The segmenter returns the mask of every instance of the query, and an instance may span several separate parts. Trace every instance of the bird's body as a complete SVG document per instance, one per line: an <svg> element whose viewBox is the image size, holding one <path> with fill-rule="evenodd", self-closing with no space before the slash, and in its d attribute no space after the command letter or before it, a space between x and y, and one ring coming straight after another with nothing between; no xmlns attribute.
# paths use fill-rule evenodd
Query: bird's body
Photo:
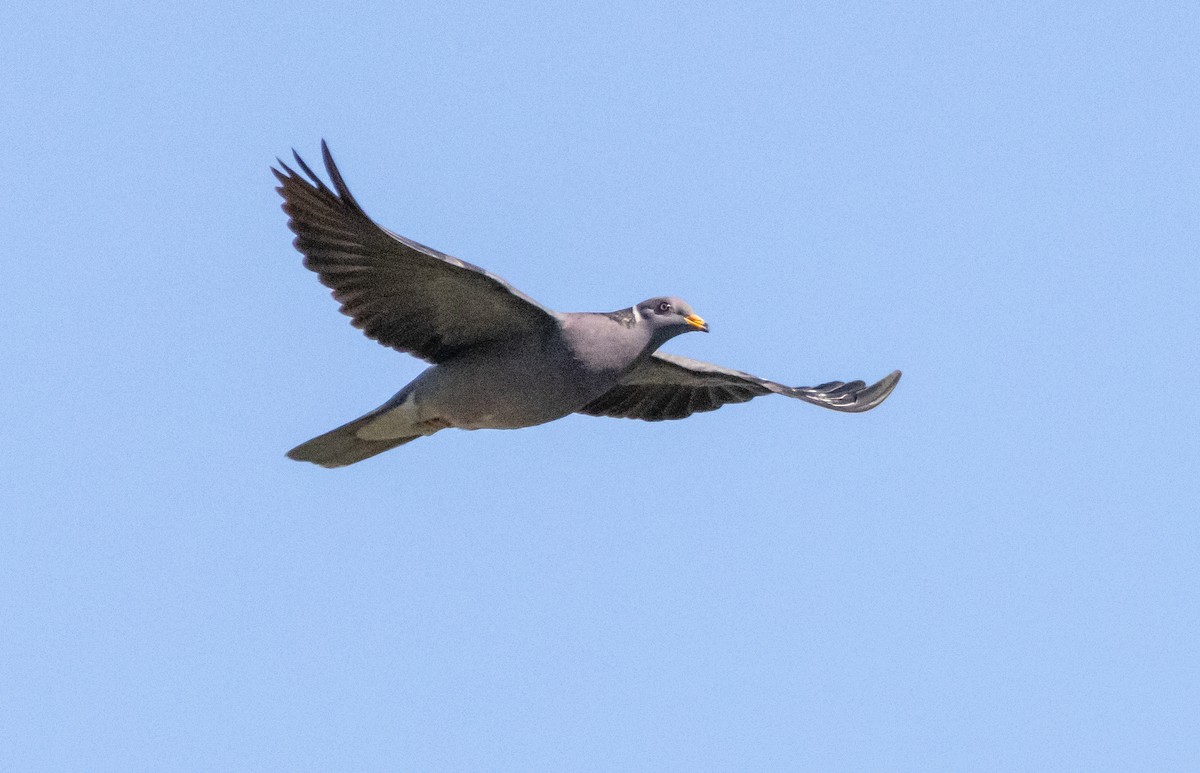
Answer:
<svg viewBox="0 0 1200 773"><path fill-rule="evenodd" d="M365 416L300 446L292 455L318 454L331 442L358 439L376 444L390 441L395 445L445 429L518 429L545 423L573 414L612 389L647 350L649 339L646 329L620 323L619 314L571 313L559 315L558 324L545 333L534 333L468 352L426 369L386 403ZM534 402L527 398L533 393L540 397Z"/></svg>
<svg viewBox="0 0 1200 773"><path fill-rule="evenodd" d="M514 429L537 425L572 414L612 388L645 348L645 342L604 315L594 314L563 314L562 328L547 334L534 334L465 354L427 369L399 393L410 395L420 419L463 429ZM601 339L608 344L601 352L586 345ZM598 338L597 334L608 331L620 338ZM528 395L537 393L541 399L530 403Z"/></svg>
<svg viewBox="0 0 1200 773"><path fill-rule="evenodd" d="M331 467L348 465L442 429L514 429L537 425L575 413L656 420L675 419L769 393L783 394L839 411L860 412L874 407L890 393L901 374L897 371L869 388L862 381L793 388L706 363L657 353L658 347L678 334L709 328L684 300L671 297L654 298L613 313L559 313L545 308L490 273L380 228L357 206L323 142L323 156L335 189L330 189L296 156L308 179L282 164L277 176L297 246L358 327L379 342L433 363L380 408L290 450L289 457Z"/></svg>

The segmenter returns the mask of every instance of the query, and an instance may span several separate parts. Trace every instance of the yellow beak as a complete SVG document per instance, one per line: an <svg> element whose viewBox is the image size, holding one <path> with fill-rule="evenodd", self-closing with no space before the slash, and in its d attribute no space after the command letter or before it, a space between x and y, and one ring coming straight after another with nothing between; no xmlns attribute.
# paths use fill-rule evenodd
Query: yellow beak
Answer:
<svg viewBox="0 0 1200 773"><path fill-rule="evenodd" d="M684 318L687 323L696 329L704 332L708 332L709 328L707 323L702 318L695 314L689 314Z"/></svg>

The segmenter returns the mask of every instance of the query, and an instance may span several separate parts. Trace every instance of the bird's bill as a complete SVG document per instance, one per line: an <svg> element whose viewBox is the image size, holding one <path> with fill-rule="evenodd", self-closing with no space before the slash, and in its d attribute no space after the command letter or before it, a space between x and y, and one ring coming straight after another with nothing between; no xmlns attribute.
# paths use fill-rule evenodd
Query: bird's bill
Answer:
<svg viewBox="0 0 1200 773"><path fill-rule="evenodd" d="M708 324L702 318L695 314L690 314L684 317L685 321L691 326L696 329L704 332L708 332L709 328Z"/></svg>

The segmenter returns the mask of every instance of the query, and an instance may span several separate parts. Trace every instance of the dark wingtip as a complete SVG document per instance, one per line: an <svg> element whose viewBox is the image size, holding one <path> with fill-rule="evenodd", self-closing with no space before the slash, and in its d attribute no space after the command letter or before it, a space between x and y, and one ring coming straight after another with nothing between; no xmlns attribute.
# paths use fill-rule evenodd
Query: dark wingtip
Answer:
<svg viewBox="0 0 1200 773"><path fill-rule="evenodd" d="M321 144L322 156L326 171L329 176L338 196L347 204L360 211L363 210L349 190L336 164L326 141L322 137Z"/></svg>
<svg viewBox="0 0 1200 773"><path fill-rule="evenodd" d="M332 184L332 190L323 180L304 160L295 148L291 149L296 167L301 171L298 173L280 159L276 159L278 167L271 167L273 174L284 184L296 180L321 192L334 197L342 203L364 215L361 207L350 192L333 158L326 139L322 138L320 143L322 156L327 174Z"/></svg>
<svg viewBox="0 0 1200 773"><path fill-rule="evenodd" d="M903 374L900 370L895 370L876 383L858 393L854 405L846 409L849 412L861 412L869 410L877 406L885 400L895 388Z"/></svg>
<svg viewBox="0 0 1200 773"><path fill-rule="evenodd" d="M322 138L321 143L321 149L322 157L326 170L336 182L337 172L337 167L334 161L330 150L326 141Z"/></svg>
<svg viewBox="0 0 1200 773"><path fill-rule="evenodd" d="M855 413L868 411L882 403L894 389L903 374L897 369L869 387L862 380L848 383L836 382L828 382L817 387L799 388L788 391L788 395L825 408L841 412Z"/></svg>
<svg viewBox="0 0 1200 773"><path fill-rule="evenodd" d="M324 192L328 190L325 184L321 179L307 164L299 155L297 151L293 148L292 152L296 162L300 168L310 179L312 183L319 190Z"/></svg>

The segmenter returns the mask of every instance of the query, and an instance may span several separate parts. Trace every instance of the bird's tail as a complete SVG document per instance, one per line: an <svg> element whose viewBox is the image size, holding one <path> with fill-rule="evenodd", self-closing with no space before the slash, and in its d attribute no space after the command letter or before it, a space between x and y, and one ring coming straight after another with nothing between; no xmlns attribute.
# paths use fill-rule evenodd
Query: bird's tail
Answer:
<svg viewBox="0 0 1200 773"><path fill-rule="evenodd" d="M358 434L359 430L379 415L379 411L375 411L324 434L309 440L286 453L289 458L299 461L307 461L328 468L340 467L353 464L423 436L423 434L380 439L362 439Z"/></svg>

